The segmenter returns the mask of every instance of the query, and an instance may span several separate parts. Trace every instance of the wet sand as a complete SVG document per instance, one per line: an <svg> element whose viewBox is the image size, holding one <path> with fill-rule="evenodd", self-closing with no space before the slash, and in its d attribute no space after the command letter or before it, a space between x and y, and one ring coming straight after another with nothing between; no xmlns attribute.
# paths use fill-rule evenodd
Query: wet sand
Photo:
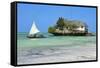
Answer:
<svg viewBox="0 0 100 68"><path fill-rule="evenodd" d="M23 64L31 64L46 63L60 62L64 62L79 61L94 60L96 60L96 44L91 43L93 44L81 45L82 46L78 45L69 46L65 45L54 46L40 47L33 47L29 48L31 47L27 48L18 48L18 55L17 53L18 59L17 59L18 61L18 65Z"/></svg>

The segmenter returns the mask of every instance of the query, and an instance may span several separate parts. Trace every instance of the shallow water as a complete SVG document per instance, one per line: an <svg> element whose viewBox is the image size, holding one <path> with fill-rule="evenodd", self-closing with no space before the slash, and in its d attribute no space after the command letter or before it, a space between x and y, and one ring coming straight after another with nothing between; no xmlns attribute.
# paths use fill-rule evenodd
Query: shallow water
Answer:
<svg viewBox="0 0 100 68"><path fill-rule="evenodd" d="M96 36L56 36L45 38L38 38L30 39L26 37L27 35L27 33L18 33L18 38L17 42L18 46L17 45L18 55L18 64L32 64L39 63L60 62L76 61L85 60L95 60L96 58ZM65 58L66 57L68 58Z"/></svg>
<svg viewBox="0 0 100 68"><path fill-rule="evenodd" d="M18 36L18 41L17 39L18 45L18 47L39 47L43 46L41 47L46 46L55 46L55 45L57 46L62 45L66 45L68 46L71 45L69 46L74 45L81 45L85 44L96 43L96 37L94 36L56 36L45 38L35 38L31 39L26 37L27 35L27 33L19 33Z"/></svg>

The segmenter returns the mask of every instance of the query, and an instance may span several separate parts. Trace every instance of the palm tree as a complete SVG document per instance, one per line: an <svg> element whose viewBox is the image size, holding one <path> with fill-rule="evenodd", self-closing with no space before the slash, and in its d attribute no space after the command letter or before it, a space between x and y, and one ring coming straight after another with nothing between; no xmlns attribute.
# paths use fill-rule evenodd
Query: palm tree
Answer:
<svg viewBox="0 0 100 68"><path fill-rule="evenodd" d="M57 22L56 24L59 29L62 30L63 30L64 25L65 27L64 19L61 17L60 17Z"/></svg>

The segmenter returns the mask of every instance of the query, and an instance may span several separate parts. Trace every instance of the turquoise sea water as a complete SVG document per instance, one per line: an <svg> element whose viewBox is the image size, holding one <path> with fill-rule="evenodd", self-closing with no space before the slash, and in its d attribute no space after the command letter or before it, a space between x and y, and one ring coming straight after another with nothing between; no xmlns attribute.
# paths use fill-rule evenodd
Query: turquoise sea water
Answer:
<svg viewBox="0 0 100 68"><path fill-rule="evenodd" d="M17 51L18 60L17 58L18 64L29 64L44 63L60 62L78 61L92 60L96 60L96 36L52 36L45 38L32 38L34 39L27 38L28 33L18 33L17 39L18 37L17 44L17 49L18 53ZM48 35L46 32L45 35L47 34Z"/></svg>
<svg viewBox="0 0 100 68"><path fill-rule="evenodd" d="M62 46L60 45L72 46L79 45L80 46L84 46L88 44L96 44L96 36L54 36L46 38L32 38L34 39L27 38L28 33L18 33L17 38L19 39L17 41L18 47L22 48L25 47L38 47L51 46L60 46L58 45Z"/></svg>

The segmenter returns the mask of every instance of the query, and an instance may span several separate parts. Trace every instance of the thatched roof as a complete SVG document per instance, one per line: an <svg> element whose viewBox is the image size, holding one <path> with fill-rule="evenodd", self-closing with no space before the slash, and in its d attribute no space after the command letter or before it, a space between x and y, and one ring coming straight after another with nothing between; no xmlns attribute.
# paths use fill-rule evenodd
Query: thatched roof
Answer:
<svg viewBox="0 0 100 68"><path fill-rule="evenodd" d="M86 26L86 24L80 21L74 20L64 20L65 23L71 25L83 26Z"/></svg>

